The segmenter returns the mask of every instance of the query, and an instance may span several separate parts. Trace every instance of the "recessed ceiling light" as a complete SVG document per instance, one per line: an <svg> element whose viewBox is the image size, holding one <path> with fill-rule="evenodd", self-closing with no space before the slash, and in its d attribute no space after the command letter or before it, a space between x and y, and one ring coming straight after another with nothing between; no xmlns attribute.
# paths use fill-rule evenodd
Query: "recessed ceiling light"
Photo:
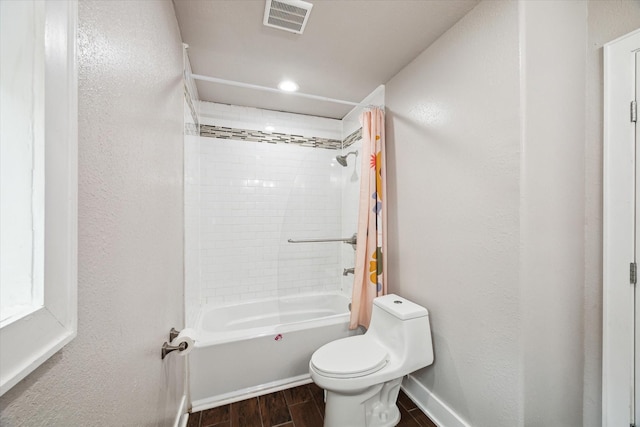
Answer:
<svg viewBox="0 0 640 427"><path fill-rule="evenodd" d="M266 127L265 125L265 131L270 132L274 131L275 129L275 127L271 125L267 125Z"/></svg>
<svg viewBox="0 0 640 427"><path fill-rule="evenodd" d="M281 81L278 85L278 88L283 91L289 92L293 92L298 91L299 87L295 82L288 80L283 80L285 81Z"/></svg>

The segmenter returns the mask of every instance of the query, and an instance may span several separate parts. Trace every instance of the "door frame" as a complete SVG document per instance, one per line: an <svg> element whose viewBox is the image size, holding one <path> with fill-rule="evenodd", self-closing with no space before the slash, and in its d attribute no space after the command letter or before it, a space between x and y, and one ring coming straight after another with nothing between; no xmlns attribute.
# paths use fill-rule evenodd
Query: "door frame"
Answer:
<svg viewBox="0 0 640 427"><path fill-rule="evenodd" d="M602 425L612 427L630 425L634 408L633 394L634 380L634 287L630 282L630 263L634 262L635 196L635 125L630 118L630 102L635 99L635 53L640 47L640 30L637 30L604 45L604 135L603 170L603 332Z"/></svg>

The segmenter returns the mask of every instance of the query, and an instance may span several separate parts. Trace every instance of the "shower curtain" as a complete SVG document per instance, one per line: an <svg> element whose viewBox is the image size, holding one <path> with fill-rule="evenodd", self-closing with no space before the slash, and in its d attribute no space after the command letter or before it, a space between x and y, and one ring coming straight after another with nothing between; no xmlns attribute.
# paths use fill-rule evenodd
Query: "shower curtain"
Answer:
<svg viewBox="0 0 640 427"><path fill-rule="evenodd" d="M355 329L360 325L369 328L374 297L386 295L387 289L386 272L383 267L383 259L386 252L386 189L384 111L379 108L374 108L361 114L360 120L362 127L362 171L360 184L356 258L350 324L350 328Z"/></svg>

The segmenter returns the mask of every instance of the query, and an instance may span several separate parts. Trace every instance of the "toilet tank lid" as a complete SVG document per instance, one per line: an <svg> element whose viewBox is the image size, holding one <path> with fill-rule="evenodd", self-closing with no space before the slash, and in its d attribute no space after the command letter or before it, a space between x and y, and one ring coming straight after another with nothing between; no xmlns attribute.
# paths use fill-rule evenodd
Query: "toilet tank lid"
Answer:
<svg viewBox="0 0 640 427"><path fill-rule="evenodd" d="M427 309L406 299L394 294L390 294L373 299L373 304L396 317L402 320L408 320L421 317L428 316L428 312Z"/></svg>

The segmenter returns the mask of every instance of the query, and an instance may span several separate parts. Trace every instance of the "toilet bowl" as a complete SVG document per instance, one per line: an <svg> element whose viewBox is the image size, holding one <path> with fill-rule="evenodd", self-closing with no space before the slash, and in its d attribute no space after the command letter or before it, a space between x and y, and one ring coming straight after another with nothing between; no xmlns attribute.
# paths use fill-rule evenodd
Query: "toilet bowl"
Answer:
<svg viewBox="0 0 640 427"><path fill-rule="evenodd" d="M326 399L324 427L393 427L400 421L400 414L396 404L397 397L403 376L433 363L433 350L428 312L424 307L393 294L384 296L374 299L371 322L368 331L363 335L346 338L331 342L321 347L313 354L309 365L311 378L315 383L326 391Z"/></svg>

